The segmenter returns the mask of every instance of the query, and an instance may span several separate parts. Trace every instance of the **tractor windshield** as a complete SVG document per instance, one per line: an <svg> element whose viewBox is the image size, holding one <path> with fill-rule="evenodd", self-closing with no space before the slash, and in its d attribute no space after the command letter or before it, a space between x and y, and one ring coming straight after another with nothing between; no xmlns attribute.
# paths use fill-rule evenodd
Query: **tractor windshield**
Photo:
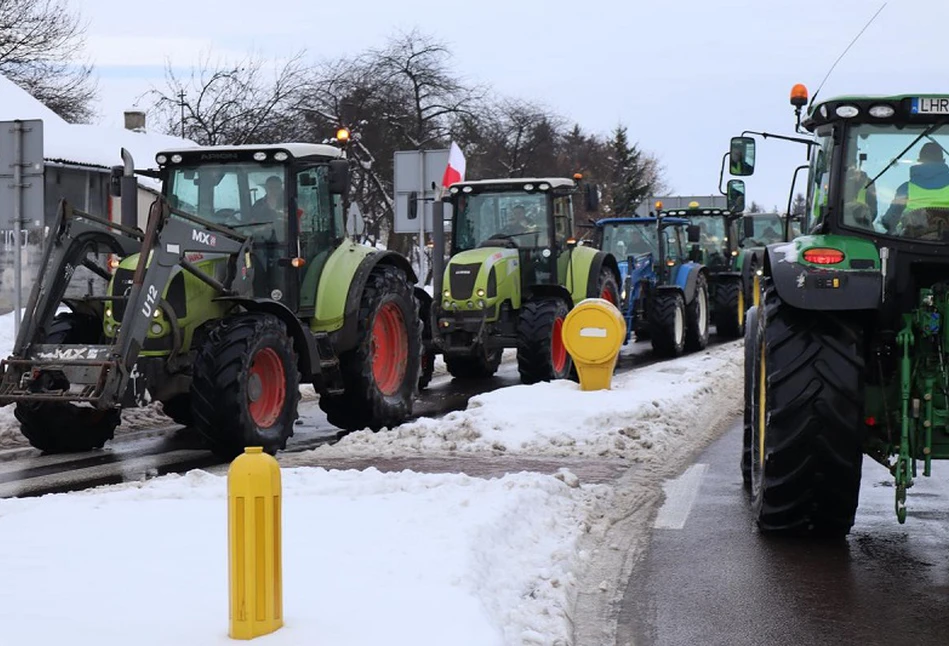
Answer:
<svg viewBox="0 0 949 646"><path fill-rule="evenodd" d="M946 162L949 145L949 127L940 127L924 133L933 126L919 125L902 126L861 124L849 128L844 150L843 207L843 225L915 240L949 242L949 167Z"/></svg>
<svg viewBox="0 0 949 646"><path fill-rule="evenodd" d="M508 192L490 192L460 195L455 206L456 217L453 232L453 245L456 252L474 248L491 239L508 239L521 248L541 248L549 246L548 205L549 196L545 193Z"/></svg>
<svg viewBox="0 0 949 646"><path fill-rule="evenodd" d="M171 206L214 223L234 228L261 241L287 243L287 204L285 196L286 167L278 164L232 163L176 167L170 173L166 196Z"/></svg>
<svg viewBox="0 0 949 646"><path fill-rule="evenodd" d="M691 222L699 227L700 234L699 247L707 254L722 253L725 248L728 238L725 218L721 216L690 216Z"/></svg>
<svg viewBox="0 0 949 646"><path fill-rule="evenodd" d="M782 217L777 214L753 214L752 221L754 225L754 236L744 238L741 242L741 247L749 247L766 246L773 243L783 241L784 233L784 222Z"/></svg>
<svg viewBox="0 0 949 646"><path fill-rule="evenodd" d="M631 255L650 253L657 253L658 245L655 223L647 223L614 223L604 225L602 243L602 250L608 253L612 253L618 260L622 260Z"/></svg>

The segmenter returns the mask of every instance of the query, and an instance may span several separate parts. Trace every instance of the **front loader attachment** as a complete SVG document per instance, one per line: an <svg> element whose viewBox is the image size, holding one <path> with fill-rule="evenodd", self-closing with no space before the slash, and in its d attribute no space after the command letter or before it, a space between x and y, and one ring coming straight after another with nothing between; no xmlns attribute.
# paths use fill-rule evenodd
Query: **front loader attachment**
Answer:
<svg viewBox="0 0 949 646"><path fill-rule="evenodd" d="M164 305L160 296L174 268L179 265L226 295L243 294L250 289L252 278L249 262L238 263L238 258L249 259L250 240L232 230L202 221L169 206L161 197L151 207L146 232L114 223L70 207L65 201L61 202L56 222L44 252L42 273L33 287L11 357L0 362L0 406L22 402L84 402L100 409L114 408L122 401L146 338L153 313ZM65 303L77 314L90 316L102 326L104 301L124 301L125 316L112 344L46 344L46 335L61 304ZM111 253L123 257L139 252L138 265L127 293L69 299L63 297L76 267L83 266L108 281L113 275L89 256ZM222 253L231 255L228 276L224 284L203 273L186 260L185 254L192 252ZM230 288L237 277L240 290Z"/></svg>

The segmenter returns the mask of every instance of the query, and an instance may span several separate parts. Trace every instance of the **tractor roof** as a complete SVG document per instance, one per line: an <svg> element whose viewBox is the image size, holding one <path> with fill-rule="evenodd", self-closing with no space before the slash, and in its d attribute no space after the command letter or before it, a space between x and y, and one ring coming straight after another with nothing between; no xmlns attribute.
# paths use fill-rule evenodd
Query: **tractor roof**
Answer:
<svg viewBox="0 0 949 646"><path fill-rule="evenodd" d="M594 226L601 227L608 225L635 224L654 224L658 221L656 217L635 216L636 217L617 217L600 219L594 222ZM680 225L687 225L690 223L688 219L677 217L663 217L664 222Z"/></svg>
<svg viewBox="0 0 949 646"><path fill-rule="evenodd" d="M341 149L331 145L310 143L289 142L287 143L202 146L185 147L163 150L157 153L156 157L163 155L168 158L175 154L179 154L193 161L237 161L241 160L254 161L253 153L262 152L266 154L266 159L273 159L274 152L285 152L290 158L323 157L336 159L345 156Z"/></svg>
<svg viewBox="0 0 949 646"><path fill-rule="evenodd" d="M726 209L706 207L698 207L694 208L661 210L664 217L675 217L686 218L696 216L730 216L735 214Z"/></svg>
<svg viewBox="0 0 949 646"><path fill-rule="evenodd" d="M947 118L949 114L949 94L932 94L870 95L844 95L830 98L808 107L807 115L802 121L802 125L811 131L823 124L845 120L853 120L860 123L885 124L920 123L925 124ZM846 108L843 114L837 114L841 108ZM871 115L871 109L876 113Z"/></svg>
<svg viewBox="0 0 949 646"><path fill-rule="evenodd" d="M503 178L474 180L458 182L451 184L449 189L457 187L461 188L468 186L483 190L487 188L498 188L502 190L517 190L526 184L531 184L535 187L544 183L548 184L553 188L573 188L577 185L573 179L556 177L530 177L526 178Z"/></svg>

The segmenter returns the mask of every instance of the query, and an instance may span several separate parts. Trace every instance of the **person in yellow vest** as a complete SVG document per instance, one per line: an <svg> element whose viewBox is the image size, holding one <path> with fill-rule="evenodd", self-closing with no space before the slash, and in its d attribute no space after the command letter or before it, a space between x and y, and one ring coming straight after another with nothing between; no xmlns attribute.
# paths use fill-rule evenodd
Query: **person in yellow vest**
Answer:
<svg viewBox="0 0 949 646"><path fill-rule="evenodd" d="M883 224L890 233L894 232L904 213L932 207L949 208L949 167L945 162L942 146L935 142L928 142L921 147L917 165L910 167L910 180L898 187L891 205L882 218Z"/></svg>

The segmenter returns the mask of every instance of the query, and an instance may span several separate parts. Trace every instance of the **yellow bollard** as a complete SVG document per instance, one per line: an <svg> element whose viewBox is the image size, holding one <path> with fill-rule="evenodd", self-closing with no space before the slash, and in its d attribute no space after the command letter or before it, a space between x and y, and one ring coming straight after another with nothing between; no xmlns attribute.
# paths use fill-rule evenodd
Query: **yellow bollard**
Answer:
<svg viewBox="0 0 949 646"><path fill-rule="evenodd" d="M756 306L760 305L760 278L762 274L761 270L756 270L753 280L753 305Z"/></svg>
<svg viewBox="0 0 949 646"><path fill-rule="evenodd" d="M619 309L607 300L598 298L590 298L582 301L573 308L564 320L562 331L563 341L577 368L581 389L585 391L609 389L619 352L626 335L626 323Z"/></svg>
<svg viewBox="0 0 949 646"><path fill-rule="evenodd" d="M230 637L234 639L250 639L273 632L283 626L281 540L281 477L279 465L274 457L263 452L261 447L247 447L244 453L233 460L228 471L228 529L229 539Z"/></svg>

